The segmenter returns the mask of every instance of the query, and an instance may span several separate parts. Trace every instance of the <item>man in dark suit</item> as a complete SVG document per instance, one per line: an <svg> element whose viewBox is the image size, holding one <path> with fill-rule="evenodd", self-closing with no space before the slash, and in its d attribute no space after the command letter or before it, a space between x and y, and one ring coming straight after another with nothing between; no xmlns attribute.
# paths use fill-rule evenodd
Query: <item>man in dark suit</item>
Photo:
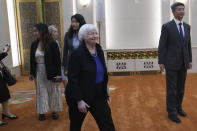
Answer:
<svg viewBox="0 0 197 131"><path fill-rule="evenodd" d="M182 21L183 18L185 13L185 6L183 3L177 2L173 4L172 3L171 7L174 18L173 20L163 25L162 28L159 44L158 53L158 62L162 72L163 71L166 70L166 76L167 98L166 100L167 104L168 118L174 122L179 123L182 121L178 118L177 114L181 116L186 117L187 115L182 108L182 103L184 94L185 86L185 82L186 78L187 70L192 68L192 56L191 45L190 30L190 26Z"/></svg>

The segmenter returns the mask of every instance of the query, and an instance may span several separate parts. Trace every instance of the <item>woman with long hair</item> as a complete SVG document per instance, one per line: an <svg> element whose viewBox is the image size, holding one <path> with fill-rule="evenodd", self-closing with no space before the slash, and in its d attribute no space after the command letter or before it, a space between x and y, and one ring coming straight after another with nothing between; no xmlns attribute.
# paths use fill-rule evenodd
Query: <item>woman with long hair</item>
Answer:
<svg viewBox="0 0 197 131"><path fill-rule="evenodd" d="M70 27L68 31L65 35L64 39L64 43L63 58L63 63L64 71L67 71L68 64L68 60L71 53L76 49L77 49L80 44L78 37L78 32L81 26L85 24L86 24L86 22L84 18L81 14L76 14L71 17L71 23Z"/></svg>
<svg viewBox="0 0 197 131"><path fill-rule="evenodd" d="M29 79L31 80L35 80L36 92L36 103L37 111L39 114L39 120L42 121L46 119L45 117L45 113L46 113L50 110L52 110L52 118L54 119L58 119L58 116L56 112L57 111L61 110L63 105L62 104L55 95L55 93L50 90L60 84L57 82L61 82L61 62L59 48L57 44L52 38L49 33L47 25L41 23L34 25L34 36L35 36L37 40L33 42L31 46L30 59L30 74Z"/></svg>

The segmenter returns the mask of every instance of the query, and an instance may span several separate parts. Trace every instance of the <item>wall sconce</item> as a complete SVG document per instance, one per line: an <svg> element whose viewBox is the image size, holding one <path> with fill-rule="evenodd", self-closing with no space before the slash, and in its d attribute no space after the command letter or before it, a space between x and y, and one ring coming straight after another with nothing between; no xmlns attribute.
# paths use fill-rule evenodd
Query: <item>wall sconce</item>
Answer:
<svg viewBox="0 0 197 131"><path fill-rule="evenodd" d="M80 4L84 7L87 7L89 5L90 1L91 0L80 0Z"/></svg>

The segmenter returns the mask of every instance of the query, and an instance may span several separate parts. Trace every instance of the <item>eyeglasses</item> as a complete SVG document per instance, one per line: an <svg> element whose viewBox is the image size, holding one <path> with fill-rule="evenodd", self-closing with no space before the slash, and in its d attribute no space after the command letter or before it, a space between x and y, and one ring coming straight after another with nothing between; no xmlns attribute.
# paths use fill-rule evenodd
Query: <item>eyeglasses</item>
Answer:
<svg viewBox="0 0 197 131"><path fill-rule="evenodd" d="M98 33L96 32L92 32L87 34L89 36L98 36Z"/></svg>

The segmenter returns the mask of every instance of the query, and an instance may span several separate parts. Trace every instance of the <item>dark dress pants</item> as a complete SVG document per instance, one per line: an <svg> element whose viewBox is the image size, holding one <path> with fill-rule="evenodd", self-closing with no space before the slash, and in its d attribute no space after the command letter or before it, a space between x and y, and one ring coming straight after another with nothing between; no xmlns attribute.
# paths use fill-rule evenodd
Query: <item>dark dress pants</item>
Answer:
<svg viewBox="0 0 197 131"><path fill-rule="evenodd" d="M115 129L111 115L111 111L109 106L107 102L107 100L101 98L95 101L93 102L95 103L90 104L90 108L88 110L92 115L96 121L97 124L100 130L101 131L115 131ZM72 103L68 102L69 107L69 111L70 127L70 131L81 131L81 127L87 113L84 114L84 113L79 112L78 108L76 103Z"/></svg>
<svg viewBox="0 0 197 131"><path fill-rule="evenodd" d="M9 100L10 98L10 93L8 88L1 75L0 73L0 103L2 103Z"/></svg>
<svg viewBox="0 0 197 131"><path fill-rule="evenodd" d="M169 115L172 114L176 114L178 110L182 110L182 103L184 95L185 87L185 83L187 72L187 71L183 65L179 70L172 70L166 69L166 79L167 95L167 100L166 98L167 106L167 110Z"/></svg>

